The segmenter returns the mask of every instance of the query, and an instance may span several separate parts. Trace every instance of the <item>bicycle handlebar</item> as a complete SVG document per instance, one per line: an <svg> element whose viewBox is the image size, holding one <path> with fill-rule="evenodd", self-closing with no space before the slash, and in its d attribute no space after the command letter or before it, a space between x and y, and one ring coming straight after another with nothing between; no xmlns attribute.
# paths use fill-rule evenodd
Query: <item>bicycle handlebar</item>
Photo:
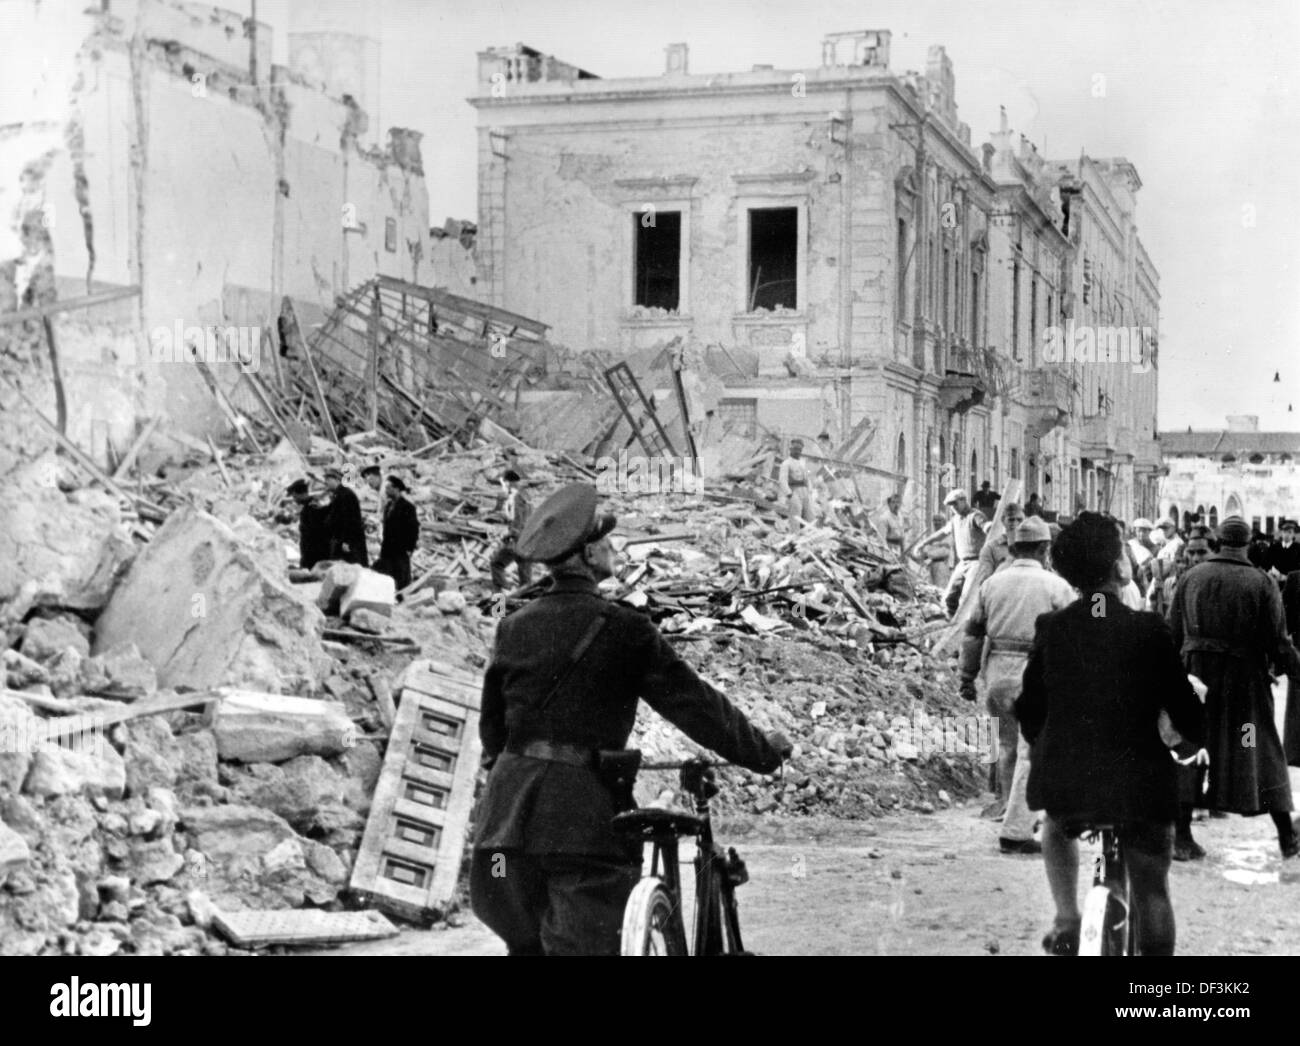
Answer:
<svg viewBox="0 0 1300 1046"><path fill-rule="evenodd" d="M702 764L708 767L730 767L738 764L728 762L707 760L703 758L664 762L642 763L639 769L644 770L666 771L679 770L689 765Z"/></svg>

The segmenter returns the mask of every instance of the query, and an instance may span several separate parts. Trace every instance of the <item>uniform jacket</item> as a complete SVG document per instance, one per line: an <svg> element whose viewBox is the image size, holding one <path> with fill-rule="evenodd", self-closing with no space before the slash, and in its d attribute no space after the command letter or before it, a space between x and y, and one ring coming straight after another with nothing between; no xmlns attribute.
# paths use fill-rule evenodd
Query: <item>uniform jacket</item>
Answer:
<svg viewBox="0 0 1300 1046"><path fill-rule="evenodd" d="M392 561L402 556L408 556L418 547L419 525L417 510L414 505L403 497L396 497L387 503L385 507L380 554L381 559Z"/></svg>
<svg viewBox="0 0 1300 1046"><path fill-rule="evenodd" d="M537 739L599 749L623 749L627 743L641 698L693 740L727 760L763 773L780 766L779 754L730 702L682 661L650 620L636 610L606 602L588 577L561 573L547 592L501 621L483 689L480 728L485 757L496 757L477 816L476 848L519 849L534 853L569 853L627 859L632 855L609 825L616 811L611 797L594 770L512 754L509 749ZM607 607L607 622L543 714L536 708L596 617Z"/></svg>
<svg viewBox="0 0 1300 1046"><path fill-rule="evenodd" d="M1174 821L1178 806L1177 767L1157 728L1162 708L1185 740L1198 745L1203 735L1203 711L1180 660L1168 626L1155 614L1132 611L1111 594L1087 593L1065 608L1040 616L1015 711L1023 734L1032 746L1027 800L1031 809L1042 809L1055 816L1105 821Z"/></svg>
<svg viewBox="0 0 1300 1046"><path fill-rule="evenodd" d="M332 557L367 566L369 561L367 549L363 515L357 495L348 487L341 485L333 492L328 512L328 524Z"/></svg>

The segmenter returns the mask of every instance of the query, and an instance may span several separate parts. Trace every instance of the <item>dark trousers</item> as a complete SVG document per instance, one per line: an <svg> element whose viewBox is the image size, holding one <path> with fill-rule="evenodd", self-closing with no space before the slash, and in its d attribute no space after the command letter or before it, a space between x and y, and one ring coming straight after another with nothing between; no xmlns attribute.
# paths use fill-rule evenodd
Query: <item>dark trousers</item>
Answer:
<svg viewBox="0 0 1300 1046"><path fill-rule="evenodd" d="M537 855L511 850L475 849L470 870L471 905L476 916L505 942L510 955L619 955L622 922L627 899L641 874L640 864L630 864L611 859L568 854Z"/></svg>
<svg viewBox="0 0 1300 1046"><path fill-rule="evenodd" d="M399 592L411 583L411 576L410 553L384 556L376 560L373 566L374 571L393 577L395 584L395 588Z"/></svg>
<svg viewBox="0 0 1300 1046"><path fill-rule="evenodd" d="M491 576L494 589L501 590L507 588L506 569L513 561L517 567L519 586L527 585L532 579L532 562L518 557L515 551L513 541L507 541L498 546L490 561Z"/></svg>

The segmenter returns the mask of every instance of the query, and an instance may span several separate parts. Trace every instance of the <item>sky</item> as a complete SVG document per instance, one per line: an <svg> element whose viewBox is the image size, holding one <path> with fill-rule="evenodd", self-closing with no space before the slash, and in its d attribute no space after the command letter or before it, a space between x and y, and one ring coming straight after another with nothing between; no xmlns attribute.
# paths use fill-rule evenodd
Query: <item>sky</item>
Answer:
<svg viewBox="0 0 1300 1046"><path fill-rule="evenodd" d="M432 222L476 216L476 112L465 100L476 88L478 50L521 42L607 78L661 74L667 43L687 42L692 73L740 71L760 62L794 70L819 66L821 39L829 31L891 29L893 70L924 69L927 47L942 43L954 64L959 118L970 124L975 148L998 126L999 106L1006 106L1010 123L1050 159L1123 155L1135 164L1143 183L1138 198L1138 231L1161 277L1160 429L1221 428L1227 414L1259 414L1261 428L1300 430L1300 65L1300 4L1293 0L941 0L827 0L813 4L771 0L257 0L258 18L273 25L275 59L286 62L288 28L359 28L380 40L382 77L377 127L406 126L421 131ZM248 11L253 0L224 0L222 6Z"/></svg>

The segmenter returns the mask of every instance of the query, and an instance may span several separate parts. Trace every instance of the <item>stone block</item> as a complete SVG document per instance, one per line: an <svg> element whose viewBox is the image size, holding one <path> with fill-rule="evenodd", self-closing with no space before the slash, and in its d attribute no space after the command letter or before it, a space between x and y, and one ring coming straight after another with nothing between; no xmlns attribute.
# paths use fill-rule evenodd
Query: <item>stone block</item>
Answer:
<svg viewBox="0 0 1300 1046"><path fill-rule="evenodd" d="M282 762L300 755L332 756L344 752L356 743L357 729L340 705L312 699L229 689L224 689L225 699L218 704L214 725L218 751L221 759L249 763Z"/></svg>

